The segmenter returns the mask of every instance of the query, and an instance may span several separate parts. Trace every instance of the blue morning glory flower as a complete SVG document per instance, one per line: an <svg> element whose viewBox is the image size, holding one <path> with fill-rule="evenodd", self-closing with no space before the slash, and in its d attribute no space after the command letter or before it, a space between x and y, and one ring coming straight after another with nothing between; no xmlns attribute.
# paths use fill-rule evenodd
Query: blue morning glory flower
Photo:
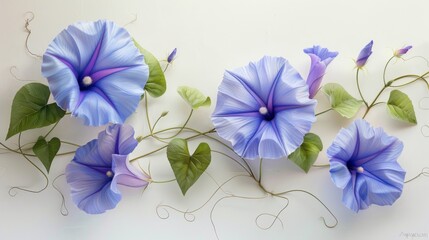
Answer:
<svg viewBox="0 0 429 240"><path fill-rule="evenodd" d="M356 212L368 208L371 204L382 205L392 205L400 196L402 192L405 176L405 172L398 163L397 159L401 153L403 148L402 142L395 137L387 135L382 128L373 128L364 120L360 119L355 121L347 128L340 131L327 151L327 154L330 159L330 169L331 177L335 185L343 190L343 196L342 200L346 207Z"/></svg>
<svg viewBox="0 0 429 240"><path fill-rule="evenodd" d="M148 66L144 63L144 58L134 44L128 32L110 21L100 20L95 22L79 22L69 26L54 39L47 49L43 57L42 74L48 80L50 89L56 102L62 109L70 111L73 115L84 119L85 125L98 126L110 123L123 123L127 117L135 111L142 95L149 73Z"/></svg>
<svg viewBox="0 0 429 240"><path fill-rule="evenodd" d="M212 120L218 134L223 138L231 143L236 153L246 159L262 158L267 159L276 159L287 156L294 151L302 144L304 135L308 133L315 118L314 109L317 102L309 98L308 87L306 83L286 59L279 57L266 57L256 62L252 62L247 66L231 71L226 71L222 82L219 87L216 107L212 116Z"/></svg>
<svg viewBox="0 0 429 240"><path fill-rule="evenodd" d="M304 52L310 56L311 60L311 65L309 73L307 79L307 85L309 86L310 98L314 97L319 89L321 83L327 67L332 60L338 55L338 52L331 52L326 48L322 48L319 46L314 46L311 48L304 49Z"/></svg>
<svg viewBox="0 0 429 240"><path fill-rule="evenodd" d="M356 65L358 68L362 68L366 63L368 59L372 53L372 51L373 41L371 40L360 52L356 61Z"/></svg>
<svg viewBox="0 0 429 240"><path fill-rule="evenodd" d="M409 51L412 47L413 46L409 45L400 49L398 49L394 52L394 56L399 58L400 57L401 57Z"/></svg>
<svg viewBox="0 0 429 240"><path fill-rule="evenodd" d="M67 181L71 189L71 196L74 203L82 210L90 214L99 214L115 207L121 199L121 194L117 186L119 184L131 187L143 187L147 185L150 178L144 173L135 169L128 161L127 157L134 149L137 145L137 141L134 138L134 131L132 127L128 125L116 125L107 126L107 129L99 134L97 139L92 140L85 145L77 149L75 157L68 165L65 172Z"/></svg>

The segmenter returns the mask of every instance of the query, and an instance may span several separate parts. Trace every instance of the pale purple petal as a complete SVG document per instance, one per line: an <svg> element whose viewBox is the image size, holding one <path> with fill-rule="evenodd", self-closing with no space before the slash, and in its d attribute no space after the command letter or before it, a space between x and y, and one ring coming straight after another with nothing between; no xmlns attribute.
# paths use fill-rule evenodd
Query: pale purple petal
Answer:
<svg viewBox="0 0 429 240"><path fill-rule="evenodd" d="M134 136L134 129L129 125L123 125L115 124L107 127L105 131L100 132L98 139L99 143L98 144L98 148L99 152L103 159L108 160L111 166L112 156L114 154L128 155L134 150L138 143Z"/></svg>
<svg viewBox="0 0 429 240"><path fill-rule="evenodd" d="M121 184L134 187L138 187L147 186L150 177L132 167L127 160L128 154L132 152L138 143L134 138L134 131L132 127L128 125L111 125L104 131L99 134L98 139L93 140L81 147L77 149L75 157L68 165L66 169L66 177L71 189L72 198L75 204L81 209L88 213L95 214L102 213L107 210L115 207L121 198L120 192L117 188L117 184Z"/></svg>
<svg viewBox="0 0 429 240"><path fill-rule="evenodd" d="M309 73L306 81L308 86L309 86L309 90L310 98L314 97L318 91L320 86L327 67L332 60L338 55L338 52L330 52L327 48L323 48L319 46L313 46L313 48L304 49L304 52L310 56L311 60L311 64Z"/></svg>
<svg viewBox="0 0 429 240"><path fill-rule="evenodd" d="M117 181L117 183L123 185L131 187L142 187L147 186L149 180L149 176L145 175L142 171L138 171L129 163L126 155L113 154L112 169L114 173L114 177Z"/></svg>
<svg viewBox="0 0 429 240"><path fill-rule="evenodd" d="M359 68L363 67L366 63L368 59L372 53L372 51L373 41L371 40L360 52L358 57L356 61L356 66Z"/></svg>
<svg viewBox="0 0 429 240"><path fill-rule="evenodd" d="M403 48L399 49L394 52L394 56L399 57L401 57L409 51L412 47L410 44L409 46L407 46Z"/></svg>

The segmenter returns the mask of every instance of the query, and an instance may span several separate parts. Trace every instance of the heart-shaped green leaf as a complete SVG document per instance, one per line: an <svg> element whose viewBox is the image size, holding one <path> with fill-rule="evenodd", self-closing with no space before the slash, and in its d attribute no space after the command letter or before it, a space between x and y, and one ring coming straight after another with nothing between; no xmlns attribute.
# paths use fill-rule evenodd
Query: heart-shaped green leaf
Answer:
<svg viewBox="0 0 429 240"><path fill-rule="evenodd" d="M340 85L336 83L329 83L325 85L322 90L328 96L331 104L332 109L333 109L337 112L344 117L349 118L354 117L359 110L362 104L362 101L358 100L353 97Z"/></svg>
<svg viewBox="0 0 429 240"><path fill-rule="evenodd" d="M190 87L184 86L180 86L182 87L178 87L177 91L182 98L191 106L194 110L199 108L200 107L210 106L211 102L211 99L203 94L197 89Z"/></svg>
<svg viewBox="0 0 429 240"><path fill-rule="evenodd" d="M13 101L9 128L6 139L10 138L16 134L26 130L43 127L50 125L57 122L65 115L65 111L58 107L56 103L47 104L50 94L49 88L45 85L40 83L29 83L21 88L16 94Z"/></svg>
<svg viewBox="0 0 429 240"><path fill-rule="evenodd" d="M48 173L49 173L50 168L54 158L60 149L61 143L59 139L55 137L53 138L48 142L46 140L43 136L40 136L35 144L32 149L35 154L43 164L45 167Z"/></svg>
<svg viewBox="0 0 429 240"><path fill-rule="evenodd" d="M139 50L143 55L146 63L149 67L149 77L145 86L145 90L153 97L159 97L161 96L165 93L166 89L166 82L164 73L159 63L158 59L148 51L140 46L134 39L134 43Z"/></svg>
<svg viewBox="0 0 429 240"><path fill-rule="evenodd" d="M395 90L391 91L389 99L387 103L388 111L392 117L411 124L417 124L417 122L412 102L406 94L398 90Z"/></svg>
<svg viewBox="0 0 429 240"><path fill-rule="evenodd" d="M167 157L175 175L176 179L181 189L183 195L185 195L187 191L198 179L207 168L211 161L211 149L207 143L200 143L194 153L191 156L188 149L188 142L184 139L178 138L171 140L167 148Z"/></svg>
<svg viewBox="0 0 429 240"><path fill-rule="evenodd" d="M307 133L304 137L304 140L300 147L288 156L289 159L297 165L303 170L307 173L311 167L317 159L319 152L322 151L323 147L322 141L320 139L316 134L311 133Z"/></svg>

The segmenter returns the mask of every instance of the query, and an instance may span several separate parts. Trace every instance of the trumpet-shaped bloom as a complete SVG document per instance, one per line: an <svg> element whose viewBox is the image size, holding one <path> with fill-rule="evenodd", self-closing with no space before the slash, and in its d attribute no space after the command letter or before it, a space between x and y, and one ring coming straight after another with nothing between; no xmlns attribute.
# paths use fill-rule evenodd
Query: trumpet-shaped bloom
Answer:
<svg viewBox="0 0 429 240"><path fill-rule="evenodd" d="M366 63L368 59L372 53L373 41L371 40L360 52L356 61L356 65L358 68L362 68Z"/></svg>
<svg viewBox="0 0 429 240"><path fill-rule="evenodd" d="M133 113L137 107L149 74L148 66L144 63L144 57L140 53L126 30L109 21L100 20L96 22L79 22L69 26L56 37L49 46L43 56L42 73L48 80L50 89L56 102L62 109L70 111L73 115L84 119L85 125L99 126L110 122L115 123L123 123L127 117Z"/></svg>
<svg viewBox="0 0 429 240"><path fill-rule="evenodd" d="M356 120L347 128L341 130L327 151L327 154L330 159L330 169L331 177L335 185L343 190L343 203L350 209L356 212L368 208L371 204L382 205L392 205L401 195L405 176L405 172L397 162L397 159L401 153L403 148L402 142L395 137L387 135L382 128L373 128L364 120Z"/></svg>
<svg viewBox="0 0 429 240"><path fill-rule="evenodd" d="M247 66L231 71L226 71L223 80L218 89L217 102L212 118L216 130L219 135L231 143L237 154L247 159L263 158L270 159L275 159L287 156L294 151L302 144L304 136L310 129L315 119L314 110L317 101L309 98L308 87L306 83L286 59L278 57L265 57L257 62L252 62Z"/></svg>
<svg viewBox="0 0 429 240"><path fill-rule="evenodd" d="M332 60L338 55L338 52L331 52L326 48L322 48L319 46L314 46L311 48L304 49L304 52L310 56L311 60L311 64L309 73L307 79L307 84L309 88L310 98L314 97L319 89L321 83L327 67Z"/></svg>
<svg viewBox="0 0 429 240"><path fill-rule="evenodd" d="M71 196L74 203L82 210L91 214L99 214L115 207L121 199L121 194L118 189L118 184L134 187L143 187L148 184L149 176L142 172L135 169L128 161L127 156L133 151L137 144L137 140L133 138L134 132L133 127L126 125L112 125L98 135L98 139L94 139L78 149L74 158L70 164L66 167L66 177L71 189Z"/></svg>

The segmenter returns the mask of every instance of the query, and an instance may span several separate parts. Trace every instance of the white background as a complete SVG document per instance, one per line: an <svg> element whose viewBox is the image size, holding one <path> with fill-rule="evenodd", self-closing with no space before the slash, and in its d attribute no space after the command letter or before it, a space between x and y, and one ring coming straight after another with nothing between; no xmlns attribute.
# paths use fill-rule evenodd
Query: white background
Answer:
<svg viewBox="0 0 429 240"><path fill-rule="evenodd" d="M14 79L9 71L13 65L18 78L46 83L40 72L40 60L29 55L24 48L25 37L24 24L28 11L34 12L35 18L31 23L32 34L28 45L34 53L42 54L49 43L61 30L78 20L110 19L123 26L137 17L137 21L125 26L141 44L162 60L175 47L179 48L177 59L167 73L168 87L166 95L159 99L149 99L152 120L168 109L169 115L161 122L160 127L176 126L184 121L189 110L176 93L177 86L189 85L197 88L215 100L217 88L221 81L224 70L242 66L265 55L285 56L306 78L310 60L301 50L318 44L341 53L330 65L324 81L341 83L350 93L357 96L354 78L354 59L365 44L374 39L374 52L362 76L362 87L365 96L370 100L382 86L381 76L383 67L393 50L409 44L414 45L407 57L416 56L429 57L427 14L429 4L428 0L365 0L355 1L333 0L314 1L308 0L219 0L215 1L201 0L132 0L116 1L76 0L72 1L58 0L0 0L0 111L0 136L6 136L10 115L10 107L14 94L25 82ZM217 199L223 196L220 192L203 208L195 214L195 222L187 222L180 213L170 211L170 217L164 221L156 215L156 207L162 203L184 210L197 208L208 199L218 186L205 173L184 198L176 183L150 185L145 191L122 188L123 199L115 209L101 215L90 216L77 209L70 200L64 176L57 183L65 194L70 215L63 217L60 213L61 198L51 185L43 193L35 194L18 191L16 197L9 197L8 191L11 186L25 186L31 189L41 189L44 179L20 155L2 154L0 158L0 239L216 239L210 219L210 212ZM429 178L421 178L405 185L401 198L391 207L372 206L356 215L341 204L341 191L332 184L328 170L313 168L307 175L286 160L268 162L264 169L264 185L270 190L305 189L318 196L333 212L339 220L338 227L331 229L325 228L319 216L324 216L329 224L334 221L322 206L308 195L297 193L287 195L291 203L280 217L284 225L277 221L270 230L261 230L255 223L255 218L262 213L276 214L285 204L284 200L273 198L260 200L231 199L220 202L213 212L213 219L220 239L429 239L429 204ZM411 127L391 119L382 105L376 107L367 118L374 126L383 126L388 133L403 140L405 148L399 162L407 172L406 180L412 178L428 165L429 141L421 132L429 122L429 111L423 108L429 107L428 92L424 84L419 83L402 89L411 96L419 124ZM66 117L52 134L66 140L82 144L94 138L102 128L94 129L83 126L80 120ZM321 135L326 149L339 129L350 123L333 112L320 116L312 131ZM241 169L224 157L214 155L208 172L219 182L241 173ZM158 181L174 178L163 152L141 162L144 169L151 161L153 178ZM389 77L410 73L421 74L429 69L425 61L419 57L405 62L399 61L392 65ZM225 186L225 191L248 196L262 196L254 182L240 178ZM215 104L211 108L199 110L189 124L203 131L212 128L209 118ZM139 135L147 133L143 103L129 120ZM49 176L51 180L64 171L64 167L71 159L72 155L55 159ZM160 145L150 140L141 144L131 157L148 152ZM31 142L48 129L25 132L23 142ZM327 98L319 93L318 112L327 108ZM317 163L327 163L326 154L322 152ZM16 148L17 137L5 143ZM270 219L262 218L261 224L266 226ZM214 143L212 148L223 149ZM387 93L381 98L387 100Z"/></svg>

